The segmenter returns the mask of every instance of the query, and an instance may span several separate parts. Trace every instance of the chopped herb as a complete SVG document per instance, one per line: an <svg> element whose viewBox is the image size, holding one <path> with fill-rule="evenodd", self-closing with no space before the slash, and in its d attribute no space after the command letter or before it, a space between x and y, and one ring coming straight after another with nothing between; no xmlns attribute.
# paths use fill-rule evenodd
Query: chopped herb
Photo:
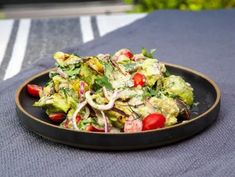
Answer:
<svg viewBox="0 0 235 177"><path fill-rule="evenodd" d="M97 90L101 89L103 86L110 90L112 89L112 86L108 79L108 77L104 76L99 76L95 79L94 84L94 89Z"/></svg>
<svg viewBox="0 0 235 177"><path fill-rule="evenodd" d="M134 114L137 118L138 119L141 117L137 112L133 110L131 106L128 104L129 107L132 113L134 113Z"/></svg>
<svg viewBox="0 0 235 177"><path fill-rule="evenodd" d="M53 84L51 79L47 81L44 86L46 87L50 85L51 84Z"/></svg>
<svg viewBox="0 0 235 177"><path fill-rule="evenodd" d="M89 119L84 119L79 122L78 128L81 130L85 130L85 129L88 123L89 124L93 124L91 123L96 124L96 120L93 118L87 118Z"/></svg>
<svg viewBox="0 0 235 177"><path fill-rule="evenodd" d="M70 90L71 89L67 88L64 87L60 89L62 92L65 98L67 99L68 95L70 91Z"/></svg>
<svg viewBox="0 0 235 177"><path fill-rule="evenodd" d="M142 48L142 54L146 57L150 58L154 58L154 54L156 50L157 49L151 49L149 54L149 52L148 52L146 48Z"/></svg>
<svg viewBox="0 0 235 177"><path fill-rule="evenodd" d="M52 71L50 72L49 73L49 78L53 78L54 76L59 75L57 72Z"/></svg>
<svg viewBox="0 0 235 177"><path fill-rule="evenodd" d="M167 69L166 72L164 74L165 77L169 77L171 74Z"/></svg>
<svg viewBox="0 0 235 177"><path fill-rule="evenodd" d="M143 99L150 97L158 95L157 94L157 90L156 90L151 87L146 87L144 88L143 89L144 93L143 94Z"/></svg>

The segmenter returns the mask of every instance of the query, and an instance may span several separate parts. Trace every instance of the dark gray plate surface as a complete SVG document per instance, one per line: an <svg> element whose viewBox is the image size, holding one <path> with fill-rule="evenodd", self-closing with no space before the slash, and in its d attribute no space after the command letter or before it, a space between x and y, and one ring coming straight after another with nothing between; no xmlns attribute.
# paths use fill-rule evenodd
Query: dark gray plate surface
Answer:
<svg viewBox="0 0 235 177"><path fill-rule="evenodd" d="M18 89L16 95L16 106L19 117L24 125L34 132L50 140L61 143L82 148L101 150L131 150L147 148L160 146L176 142L185 139L198 133L213 123L216 119L218 115L220 107L220 92L218 87L212 80L200 73L180 66L170 64L166 64L167 68L171 74L179 75L183 77L186 81L190 83L194 89L195 97L195 101L199 102L198 106L193 108L191 118L190 120L184 123L180 123L170 127L154 130L136 133L122 133L114 134L108 133L108 134L97 132L85 132L66 129L60 127L52 123L47 117L44 110L31 106L37 100L29 96L26 91L26 85L29 83L44 85L48 79L48 70L38 74L25 81Z"/></svg>

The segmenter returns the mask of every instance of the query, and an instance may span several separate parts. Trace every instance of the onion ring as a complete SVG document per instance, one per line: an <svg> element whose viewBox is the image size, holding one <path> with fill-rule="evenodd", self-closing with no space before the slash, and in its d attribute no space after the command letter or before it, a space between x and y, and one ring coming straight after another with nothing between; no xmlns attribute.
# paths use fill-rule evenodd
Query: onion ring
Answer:
<svg viewBox="0 0 235 177"><path fill-rule="evenodd" d="M108 104L104 105L100 105L94 102L91 95L90 96L90 91L87 91L85 94L86 100L90 106L101 111L107 110L111 109L114 105L115 101L119 98L118 93L117 91L114 92L112 96L111 96Z"/></svg>
<svg viewBox="0 0 235 177"><path fill-rule="evenodd" d="M85 101L82 102L77 105L77 108L73 114L72 119L72 123L73 127L75 130L79 130L76 123L76 117L77 115L80 111L87 103L86 99Z"/></svg>

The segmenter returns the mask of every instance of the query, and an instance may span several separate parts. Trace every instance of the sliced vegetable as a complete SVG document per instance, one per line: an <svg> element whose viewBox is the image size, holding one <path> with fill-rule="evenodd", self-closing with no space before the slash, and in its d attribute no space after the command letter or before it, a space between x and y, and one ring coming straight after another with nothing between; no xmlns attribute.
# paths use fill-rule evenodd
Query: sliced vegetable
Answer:
<svg viewBox="0 0 235 177"><path fill-rule="evenodd" d="M82 63L81 65L80 74L79 74L81 79L85 81L85 82L89 84L90 88L94 83L94 82L97 77L97 73L92 69L85 63Z"/></svg>
<svg viewBox="0 0 235 177"><path fill-rule="evenodd" d="M110 90L112 89L112 84L111 84L106 76L98 76L94 81L93 89L94 88L96 90L98 90L102 88L103 87L105 87Z"/></svg>
<svg viewBox="0 0 235 177"><path fill-rule="evenodd" d="M131 62L131 59L125 55L123 54L117 57L117 63L120 64L126 64Z"/></svg>
<svg viewBox="0 0 235 177"><path fill-rule="evenodd" d="M135 87L140 86L144 86L145 82L145 78L143 74L139 73L135 73L135 74L132 79L133 79L134 83L134 85Z"/></svg>
<svg viewBox="0 0 235 177"><path fill-rule="evenodd" d="M87 131L94 132L104 132L104 129L102 129L98 128L93 125L89 124L89 126L88 124L85 130Z"/></svg>
<svg viewBox="0 0 235 177"><path fill-rule="evenodd" d="M52 114L51 114L48 116L50 120L51 120L56 123L58 123L62 122L65 118L65 114L63 113L54 113Z"/></svg>
<svg viewBox="0 0 235 177"><path fill-rule="evenodd" d="M139 71L144 74L146 79L146 85L150 86L152 87L156 82L157 81L161 78L162 78L164 70L164 67L159 63L157 59L147 59L143 61L142 66L142 70Z"/></svg>
<svg viewBox="0 0 235 177"><path fill-rule="evenodd" d="M27 84L27 91L31 96L35 97L39 97L39 93L42 91L42 87L38 85L34 84Z"/></svg>
<svg viewBox="0 0 235 177"><path fill-rule="evenodd" d="M122 49L115 53L115 56L119 57L120 55L124 55L129 58L132 59L133 55L131 51L129 49L123 48L125 49Z"/></svg>
<svg viewBox="0 0 235 177"><path fill-rule="evenodd" d="M102 65L100 60L96 57L90 57L90 59L86 62L88 65L90 67L94 70L99 73L103 73L104 71L103 65Z"/></svg>
<svg viewBox="0 0 235 177"><path fill-rule="evenodd" d="M102 116L104 121L104 128L106 134L108 131L108 125L107 118L103 111L101 111Z"/></svg>
<svg viewBox="0 0 235 177"><path fill-rule="evenodd" d="M154 58L154 54L156 50L157 49L151 49L149 53L146 48L142 48L142 52L143 56L150 58Z"/></svg>
<svg viewBox="0 0 235 177"><path fill-rule="evenodd" d="M178 97L184 102L188 105L191 106L193 103L194 98L193 97L193 89L190 84L187 83L183 78L179 76L172 75L163 79L163 88L162 88L169 96L174 97Z"/></svg>
<svg viewBox="0 0 235 177"><path fill-rule="evenodd" d="M81 109L87 104L87 101L83 101L85 102L80 103L77 105L77 109L75 110L73 114L72 119L73 128L76 130L78 130L77 121L76 123L76 118Z"/></svg>
<svg viewBox="0 0 235 177"><path fill-rule="evenodd" d="M76 123L79 124L81 120L81 116L79 115L77 115L76 118Z"/></svg>
<svg viewBox="0 0 235 177"><path fill-rule="evenodd" d="M87 99L88 104L94 108L102 111L103 110L107 110L111 109L114 105L114 103L116 100L116 99L120 98L118 97L118 93L116 90L114 93L110 98L110 100L108 104L104 105L100 105L94 102L90 94L90 91L89 91L85 93L86 101Z"/></svg>
<svg viewBox="0 0 235 177"><path fill-rule="evenodd" d="M79 91L80 97L84 97L85 91L85 83L86 82L82 81L80 83L80 90Z"/></svg>
<svg viewBox="0 0 235 177"><path fill-rule="evenodd" d="M93 126L89 124L89 126L88 124L85 130L88 131L94 131L95 130Z"/></svg>
<svg viewBox="0 0 235 177"><path fill-rule="evenodd" d="M190 113L189 109L186 104L182 101L180 99L176 98L176 100L175 100L177 105L179 108L179 117L180 121L185 120L189 120L190 118Z"/></svg>
<svg viewBox="0 0 235 177"><path fill-rule="evenodd" d="M143 119L143 131L149 130L156 129L164 127L165 122L166 120L165 116L159 113L153 113L149 115Z"/></svg>

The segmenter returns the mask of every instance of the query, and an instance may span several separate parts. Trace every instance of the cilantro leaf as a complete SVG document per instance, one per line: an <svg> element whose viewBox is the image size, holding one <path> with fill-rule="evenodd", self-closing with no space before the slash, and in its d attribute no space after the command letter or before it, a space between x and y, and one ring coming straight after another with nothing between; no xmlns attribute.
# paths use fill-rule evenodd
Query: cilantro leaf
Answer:
<svg viewBox="0 0 235 177"><path fill-rule="evenodd" d="M143 99L154 96L158 95L157 94L157 90L156 90L151 87L147 87L143 88L144 93L143 91Z"/></svg>
<svg viewBox="0 0 235 177"><path fill-rule="evenodd" d="M151 49L149 53L146 48L142 48L142 54L146 57L150 58L154 58L154 54L156 50L157 49Z"/></svg>
<svg viewBox="0 0 235 177"><path fill-rule="evenodd" d="M98 76L95 80L93 86L94 89L97 90L101 89L103 86L110 90L112 89L112 86L108 79L108 77L104 76Z"/></svg>

